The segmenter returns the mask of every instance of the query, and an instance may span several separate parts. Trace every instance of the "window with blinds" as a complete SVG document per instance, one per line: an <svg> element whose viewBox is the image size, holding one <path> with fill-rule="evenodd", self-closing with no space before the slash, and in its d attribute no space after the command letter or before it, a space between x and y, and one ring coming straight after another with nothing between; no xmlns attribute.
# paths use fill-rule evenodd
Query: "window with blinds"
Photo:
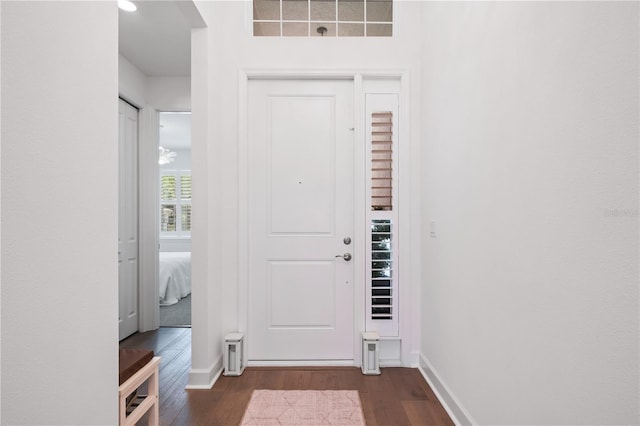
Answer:
<svg viewBox="0 0 640 426"><path fill-rule="evenodd" d="M380 220L374 219L371 223L371 316L372 320L389 320L393 319L393 306L392 301L394 296L392 282L393 278L392 239L391 221L386 219Z"/></svg>
<svg viewBox="0 0 640 426"><path fill-rule="evenodd" d="M367 331L376 331L383 337L397 337L399 333L399 295L397 237L396 231L398 222L397 199L397 135L398 95L385 93L366 94L365 103L367 122L368 173L367 177L369 184L367 190L370 208L366 218L369 225L367 248L368 267L367 276L368 281L367 292Z"/></svg>
<svg viewBox="0 0 640 426"><path fill-rule="evenodd" d="M162 234L179 236L189 234L191 230L191 176L189 172L164 172L160 177L160 230Z"/></svg>
<svg viewBox="0 0 640 426"><path fill-rule="evenodd" d="M372 192L371 199L371 208L374 210L392 210L392 186L393 182L392 175L393 171L392 150L392 124L393 115L389 110L384 112L373 112L371 115L371 172L372 170L371 185Z"/></svg>

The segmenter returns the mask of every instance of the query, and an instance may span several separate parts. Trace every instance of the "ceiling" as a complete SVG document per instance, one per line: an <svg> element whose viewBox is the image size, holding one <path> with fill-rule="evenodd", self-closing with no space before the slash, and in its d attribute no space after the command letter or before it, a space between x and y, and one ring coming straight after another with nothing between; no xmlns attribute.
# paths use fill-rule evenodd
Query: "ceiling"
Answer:
<svg viewBox="0 0 640 426"><path fill-rule="evenodd" d="M126 12L119 9L119 52L147 76L185 76L190 75L190 43L191 25L175 1L167 1L133 0L139 10L135 12Z"/></svg>

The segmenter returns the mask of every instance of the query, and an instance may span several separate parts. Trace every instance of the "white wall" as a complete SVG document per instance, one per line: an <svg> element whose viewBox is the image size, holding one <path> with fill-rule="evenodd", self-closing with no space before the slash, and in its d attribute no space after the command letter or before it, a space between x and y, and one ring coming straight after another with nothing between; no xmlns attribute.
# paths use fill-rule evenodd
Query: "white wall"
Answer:
<svg viewBox="0 0 640 426"><path fill-rule="evenodd" d="M208 178L211 172L208 163L209 139L209 73L208 30L204 28L192 29L191 45L192 49L191 61L192 79L192 197L192 361L192 366L189 376L189 387L209 388L215 378L221 365L219 357L221 332L220 309L222 301L217 293L219 283L214 287L209 285L209 266L211 257L209 257L209 197ZM217 197L212 197L212 203ZM201 8L202 4L196 5Z"/></svg>
<svg viewBox="0 0 640 426"><path fill-rule="evenodd" d="M117 6L111 2L4 2L2 6L2 261L2 424L117 424L117 231Z"/></svg>
<svg viewBox="0 0 640 426"><path fill-rule="evenodd" d="M415 74L416 78L411 80L409 95L420 92L420 47L414 31L421 26L421 5L416 2L396 2L396 36L392 38L286 38L252 37L249 20L251 3L233 1L205 2L196 3L208 23L212 23L208 29L208 117L209 135L205 146L199 146L195 136L193 141L194 169L194 207L196 200L196 184L204 184L195 179L200 158L196 151L204 154L206 147L207 189L201 188L199 194L207 197L208 209L205 231L207 247L203 257L208 263L200 269L194 247L193 272L194 297L200 292L210 294L206 306L194 305L193 369L199 372L207 372L221 355L222 335L239 329L239 264L238 241L241 224L239 220L239 119L239 70L276 69L285 71L308 70L405 70ZM415 115L414 126L406 135L407 149L413 149L410 133L417 134L419 121ZM420 98L415 95L408 103L412 112L418 111ZM198 333L199 320L206 322L207 333ZM193 374L190 383L204 383ZM196 110L194 106L194 132L196 127ZM199 278L198 270L207 275ZM197 223L194 215L194 231ZM194 236L193 244L198 246ZM194 44L192 52L197 52Z"/></svg>
<svg viewBox="0 0 640 426"><path fill-rule="evenodd" d="M148 76L122 55L118 55L118 73L119 79L118 83L120 96L140 108L147 106L151 107L160 111L191 111L191 82L190 76L176 76L166 77Z"/></svg>
<svg viewBox="0 0 640 426"><path fill-rule="evenodd" d="M146 94L148 103L152 105L160 111L191 111L191 81L190 76L157 77L151 76L146 79Z"/></svg>
<svg viewBox="0 0 640 426"><path fill-rule="evenodd" d="M430 238L428 225L423 230L422 336L423 367L431 367L472 420L480 424L638 424L638 362L638 104L638 2L532 2L448 3L428 2L424 7L423 142L423 224L436 221L437 238Z"/></svg>
<svg viewBox="0 0 640 426"><path fill-rule="evenodd" d="M125 57L119 54L118 57L118 81L119 95L140 109L145 106L147 96L146 91L147 81L148 77Z"/></svg>

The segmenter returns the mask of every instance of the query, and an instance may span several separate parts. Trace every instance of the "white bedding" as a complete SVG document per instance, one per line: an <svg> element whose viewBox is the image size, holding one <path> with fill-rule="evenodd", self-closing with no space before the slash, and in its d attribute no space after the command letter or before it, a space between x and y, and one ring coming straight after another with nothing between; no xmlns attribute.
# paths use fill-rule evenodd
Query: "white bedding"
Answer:
<svg viewBox="0 0 640 426"><path fill-rule="evenodd" d="M191 293L191 252L160 252L159 273L159 298L160 305L170 305L174 304Z"/></svg>

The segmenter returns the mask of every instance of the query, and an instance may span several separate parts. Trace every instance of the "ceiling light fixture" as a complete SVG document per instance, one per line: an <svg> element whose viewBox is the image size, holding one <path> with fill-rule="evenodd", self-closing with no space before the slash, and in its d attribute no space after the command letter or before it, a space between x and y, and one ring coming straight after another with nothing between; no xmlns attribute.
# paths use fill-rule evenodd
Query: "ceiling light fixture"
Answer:
<svg viewBox="0 0 640 426"><path fill-rule="evenodd" d="M175 159L178 153L174 152L173 152L168 149L161 147L159 147L159 162L158 160L159 165L164 165L172 163Z"/></svg>
<svg viewBox="0 0 640 426"><path fill-rule="evenodd" d="M127 0L118 0L118 7L123 10L129 12L133 12L137 10L137 6L131 1Z"/></svg>

